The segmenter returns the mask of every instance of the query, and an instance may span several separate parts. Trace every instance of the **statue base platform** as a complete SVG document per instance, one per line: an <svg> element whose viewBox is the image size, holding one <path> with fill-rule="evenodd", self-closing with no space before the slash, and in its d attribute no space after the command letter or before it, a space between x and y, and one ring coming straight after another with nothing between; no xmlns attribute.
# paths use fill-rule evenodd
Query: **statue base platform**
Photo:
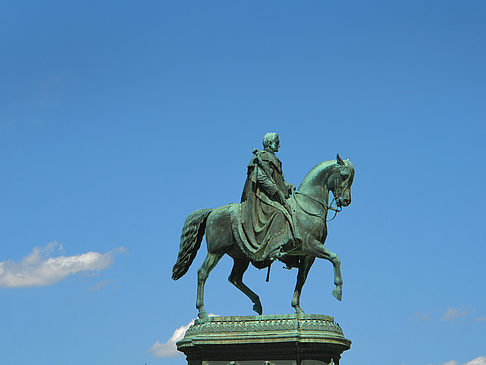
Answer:
<svg viewBox="0 0 486 365"><path fill-rule="evenodd" d="M206 322L198 320L187 331L184 338L177 343L177 349L185 354L189 365L333 365L338 365L342 353L350 348L351 341L344 337L341 327L330 316L310 314L291 314L283 315L241 316L212 317Z"/></svg>

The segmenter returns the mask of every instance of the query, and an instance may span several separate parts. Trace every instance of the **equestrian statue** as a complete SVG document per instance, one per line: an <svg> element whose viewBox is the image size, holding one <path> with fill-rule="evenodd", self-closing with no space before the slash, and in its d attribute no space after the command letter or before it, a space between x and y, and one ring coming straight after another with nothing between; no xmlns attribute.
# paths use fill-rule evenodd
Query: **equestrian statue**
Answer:
<svg viewBox="0 0 486 365"><path fill-rule="evenodd" d="M172 277L175 281L187 272L195 257L205 233L208 253L198 273L196 306L198 310L199 319L204 321L209 318L204 306L204 285L210 273L225 253L234 259L234 265L228 280L244 293L253 303L253 310L262 315L262 307L259 297L243 283L242 278L250 263L259 269L268 268L276 260L282 261L289 268L298 268L297 281L292 300L292 307L299 313L304 313L300 305L300 295L309 271L316 257L328 260L333 264L335 288L332 293L338 300L342 299L342 281L339 257L324 245L327 235L327 217L329 209L338 212L351 203L351 187L354 177L354 165L348 160L343 160L338 154L336 159L322 162L315 166L305 177L297 190L294 185L285 182L281 162L275 155L280 146L278 133L267 133L263 140L264 150L255 150L248 166L247 176L240 204L233 203L214 209L198 209L187 217L182 231L180 247L176 263L173 268ZM329 192L333 192L333 201L329 205ZM334 200L337 207L333 207Z"/></svg>

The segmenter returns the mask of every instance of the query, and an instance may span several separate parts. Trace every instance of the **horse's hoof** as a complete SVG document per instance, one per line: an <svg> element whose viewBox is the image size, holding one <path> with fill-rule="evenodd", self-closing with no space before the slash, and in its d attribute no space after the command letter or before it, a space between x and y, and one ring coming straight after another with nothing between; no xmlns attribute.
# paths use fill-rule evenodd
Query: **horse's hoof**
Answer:
<svg viewBox="0 0 486 365"><path fill-rule="evenodd" d="M298 307L295 307L296 314L305 314L305 313L300 306L296 306Z"/></svg>
<svg viewBox="0 0 486 365"><path fill-rule="evenodd" d="M255 305L254 303L253 310L260 315L262 315L263 310L262 307L261 303L256 303Z"/></svg>
<svg viewBox="0 0 486 365"><path fill-rule="evenodd" d="M209 320L209 315L205 312L203 312L198 314L199 321L204 322L210 321Z"/></svg>
<svg viewBox="0 0 486 365"><path fill-rule="evenodd" d="M342 300L342 289L336 287L333 291L332 293L335 298L340 301Z"/></svg>

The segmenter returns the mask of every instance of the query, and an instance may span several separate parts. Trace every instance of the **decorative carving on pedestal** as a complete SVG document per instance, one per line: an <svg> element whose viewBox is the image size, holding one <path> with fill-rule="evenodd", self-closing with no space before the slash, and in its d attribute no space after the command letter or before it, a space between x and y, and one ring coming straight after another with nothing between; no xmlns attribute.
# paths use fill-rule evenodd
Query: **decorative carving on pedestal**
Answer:
<svg viewBox="0 0 486 365"><path fill-rule="evenodd" d="M195 324L188 329L183 339L177 343L178 349L186 354L189 364L224 365L232 361L236 364L247 365L261 365L266 361L272 364L333 364L338 365L341 353L350 348L351 341L345 338L341 328L332 317L324 315L300 314L283 315L245 316L213 317L208 321L196 320Z"/></svg>

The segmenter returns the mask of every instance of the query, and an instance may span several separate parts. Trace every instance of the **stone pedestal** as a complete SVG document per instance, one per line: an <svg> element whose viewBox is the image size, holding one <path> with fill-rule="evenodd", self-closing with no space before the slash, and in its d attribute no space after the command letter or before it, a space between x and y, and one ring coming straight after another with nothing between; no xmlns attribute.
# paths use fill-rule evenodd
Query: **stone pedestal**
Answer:
<svg viewBox="0 0 486 365"><path fill-rule="evenodd" d="M205 322L196 319L195 324L188 329L183 339L177 343L177 348L187 356L188 365L333 365L338 365L342 353L350 348L351 341L345 338L341 328L331 316L307 314L213 317Z"/></svg>

